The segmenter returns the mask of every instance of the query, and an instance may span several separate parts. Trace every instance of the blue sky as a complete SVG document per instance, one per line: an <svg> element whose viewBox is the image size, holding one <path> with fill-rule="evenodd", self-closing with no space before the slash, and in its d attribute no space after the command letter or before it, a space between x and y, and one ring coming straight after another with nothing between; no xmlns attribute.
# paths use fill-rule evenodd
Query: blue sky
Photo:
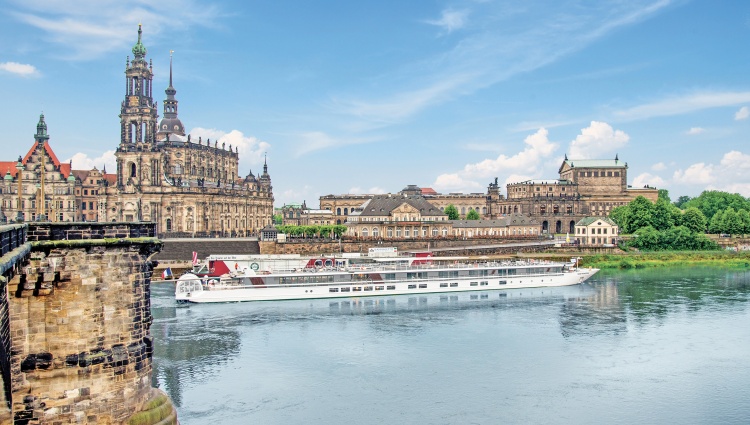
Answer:
<svg viewBox="0 0 750 425"><path fill-rule="evenodd" d="M533 178L556 178L562 158L620 158L629 164L629 185L668 188L673 199L711 189L750 194L750 1L625 0L616 1L519 1L515 0L423 1L232 1L6 0L0 14L0 73L3 159L12 161L30 147L39 113L44 111L54 149L61 160L73 159L73 168L114 167L113 152L119 142L119 106L125 95L124 64L137 37L138 22L143 23L143 41L155 70L155 98L161 106L168 80L169 50L174 50L174 79L181 119L190 133L240 146L240 174L260 171L266 152L277 205L305 200L313 207L324 194L396 192L410 183L444 192L483 192L496 176L502 184Z"/></svg>

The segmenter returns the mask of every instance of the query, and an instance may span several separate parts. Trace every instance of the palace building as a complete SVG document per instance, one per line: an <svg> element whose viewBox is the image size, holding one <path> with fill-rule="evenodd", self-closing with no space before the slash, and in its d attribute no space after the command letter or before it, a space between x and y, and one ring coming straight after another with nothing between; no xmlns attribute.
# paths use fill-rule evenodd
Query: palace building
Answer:
<svg viewBox="0 0 750 425"><path fill-rule="evenodd" d="M137 41L132 50L134 60L127 59L125 72L126 86L120 109L120 141L115 153L117 168L113 175L103 170L71 170L71 164L60 164L50 147L44 117L40 118L34 144L28 154L17 162L0 162L0 168L6 169L2 191L2 206L6 216L14 220L19 211L25 220L34 220L42 216L57 221L156 221L159 236L242 236L256 233L272 222L274 196L266 160L262 173L257 177L250 171L246 177L239 177L239 153L237 147L214 141L191 138L178 116L178 103L173 81L171 56L169 83L163 105L163 118L159 120L157 104L153 98L153 67L146 59L147 50L142 42L142 29L139 24Z"/></svg>

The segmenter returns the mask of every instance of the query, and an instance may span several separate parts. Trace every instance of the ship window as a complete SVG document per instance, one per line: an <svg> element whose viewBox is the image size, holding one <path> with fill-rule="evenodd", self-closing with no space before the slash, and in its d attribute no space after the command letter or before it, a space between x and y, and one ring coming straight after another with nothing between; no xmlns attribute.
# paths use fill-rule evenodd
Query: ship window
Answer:
<svg viewBox="0 0 750 425"><path fill-rule="evenodd" d="M487 286L488 284L488 282L486 281L482 281L481 283L480 281L480 286Z"/></svg>
<svg viewBox="0 0 750 425"><path fill-rule="evenodd" d="M384 280L395 280L396 278L396 277L395 273L386 273L384 276Z"/></svg>
<svg viewBox="0 0 750 425"><path fill-rule="evenodd" d="M330 292L334 293L339 291L339 289L337 288L329 288L329 292Z"/></svg>
<svg viewBox="0 0 750 425"><path fill-rule="evenodd" d="M386 289L390 290L394 290L396 289L395 285L390 285L386 287L388 288Z"/></svg>
<svg viewBox="0 0 750 425"><path fill-rule="evenodd" d="M346 287L340 288L341 290L341 292L349 292L350 288Z"/></svg>
<svg viewBox="0 0 750 425"><path fill-rule="evenodd" d="M444 287L448 287L448 283L446 282L442 282L444 283L440 283L440 287L442 288Z"/></svg>
<svg viewBox="0 0 750 425"><path fill-rule="evenodd" d="M470 286L478 286L478 282L470 282Z"/></svg>
<svg viewBox="0 0 750 425"><path fill-rule="evenodd" d="M457 287L458 285L458 283L450 283L450 287Z"/></svg>
<svg viewBox="0 0 750 425"><path fill-rule="evenodd" d="M500 280L499 283L500 285L504 285L508 283L507 282L506 280Z"/></svg>
<svg viewBox="0 0 750 425"><path fill-rule="evenodd" d="M409 286L408 284L408 289L416 289L417 286L414 284L410 284Z"/></svg>
<svg viewBox="0 0 750 425"><path fill-rule="evenodd" d="M375 290L384 290L384 286L377 286L376 285Z"/></svg>
<svg viewBox="0 0 750 425"><path fill-rule="evenodd" d="M364 291L372 291L373 289L373 287L371 286L366 286L368 287L364 287Z"/></svg>
<svg viewBox="0 0 750 425"><path fill-rule="evenodd" d="M419 284L419 288L425 289L426 287L427 289L427 284Z"/></svg>
<svg viewBox="0 0 750 425"><path fill-rule="evenodd" d="M362 289L362 287L353 287L352 290L353 292L357 291L361 291Z"/></svg>

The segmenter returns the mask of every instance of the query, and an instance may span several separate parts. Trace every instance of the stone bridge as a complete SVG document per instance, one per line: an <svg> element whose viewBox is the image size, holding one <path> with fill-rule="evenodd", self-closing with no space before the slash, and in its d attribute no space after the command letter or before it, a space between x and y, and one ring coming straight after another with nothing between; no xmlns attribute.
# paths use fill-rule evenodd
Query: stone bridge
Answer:
<svg viewBox="0 0 750 425"><path fill-rule="evenodd" d="M154 264L150 257L161 249L161 242L155 238L155 225L151 223L40 223L0 225L0 385L0 424L177 424L176 413L167 395L151 386L153 342L151 338L150 283Z"/></svg>

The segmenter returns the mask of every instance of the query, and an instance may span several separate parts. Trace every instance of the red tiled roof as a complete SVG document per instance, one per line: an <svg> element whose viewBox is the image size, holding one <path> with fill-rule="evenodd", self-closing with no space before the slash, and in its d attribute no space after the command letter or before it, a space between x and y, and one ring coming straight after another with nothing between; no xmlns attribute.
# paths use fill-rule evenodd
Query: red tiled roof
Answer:
<svg viewBox="0 0 750 425"><path fill-rule="evenodd" d="M421 188L421 191L422 195L437 195L437 193L434 189L430 188Z"/></svg>
<svg viewBox="0 0 750 425"><path fill-rule="evenodd" d="M111 184L116 184L117 182L117 175L113 173L108 173L104 174L104 172L102 175L103 179L110 183Z"/></svg>
<svg viewBox="0 0 750 425"><path fill-rule="evenodd" d="M56 168L58 168L65 178L69 176L71 171L71 167L69 163L61 164L48 142L44 144L45 150L47 154L51 159ZM22 160L22 162L25 166L33 153L37 149L38 141L35 141L25 156Z"/></svg>
<svg viewBox="0 0 750 425"><path fill-rule="evenodd" d="M15 177L17 175L17 171L16 167L17 161L0 161L0 177L4 177L9 170L11 174L11 175Z"/></svg>

